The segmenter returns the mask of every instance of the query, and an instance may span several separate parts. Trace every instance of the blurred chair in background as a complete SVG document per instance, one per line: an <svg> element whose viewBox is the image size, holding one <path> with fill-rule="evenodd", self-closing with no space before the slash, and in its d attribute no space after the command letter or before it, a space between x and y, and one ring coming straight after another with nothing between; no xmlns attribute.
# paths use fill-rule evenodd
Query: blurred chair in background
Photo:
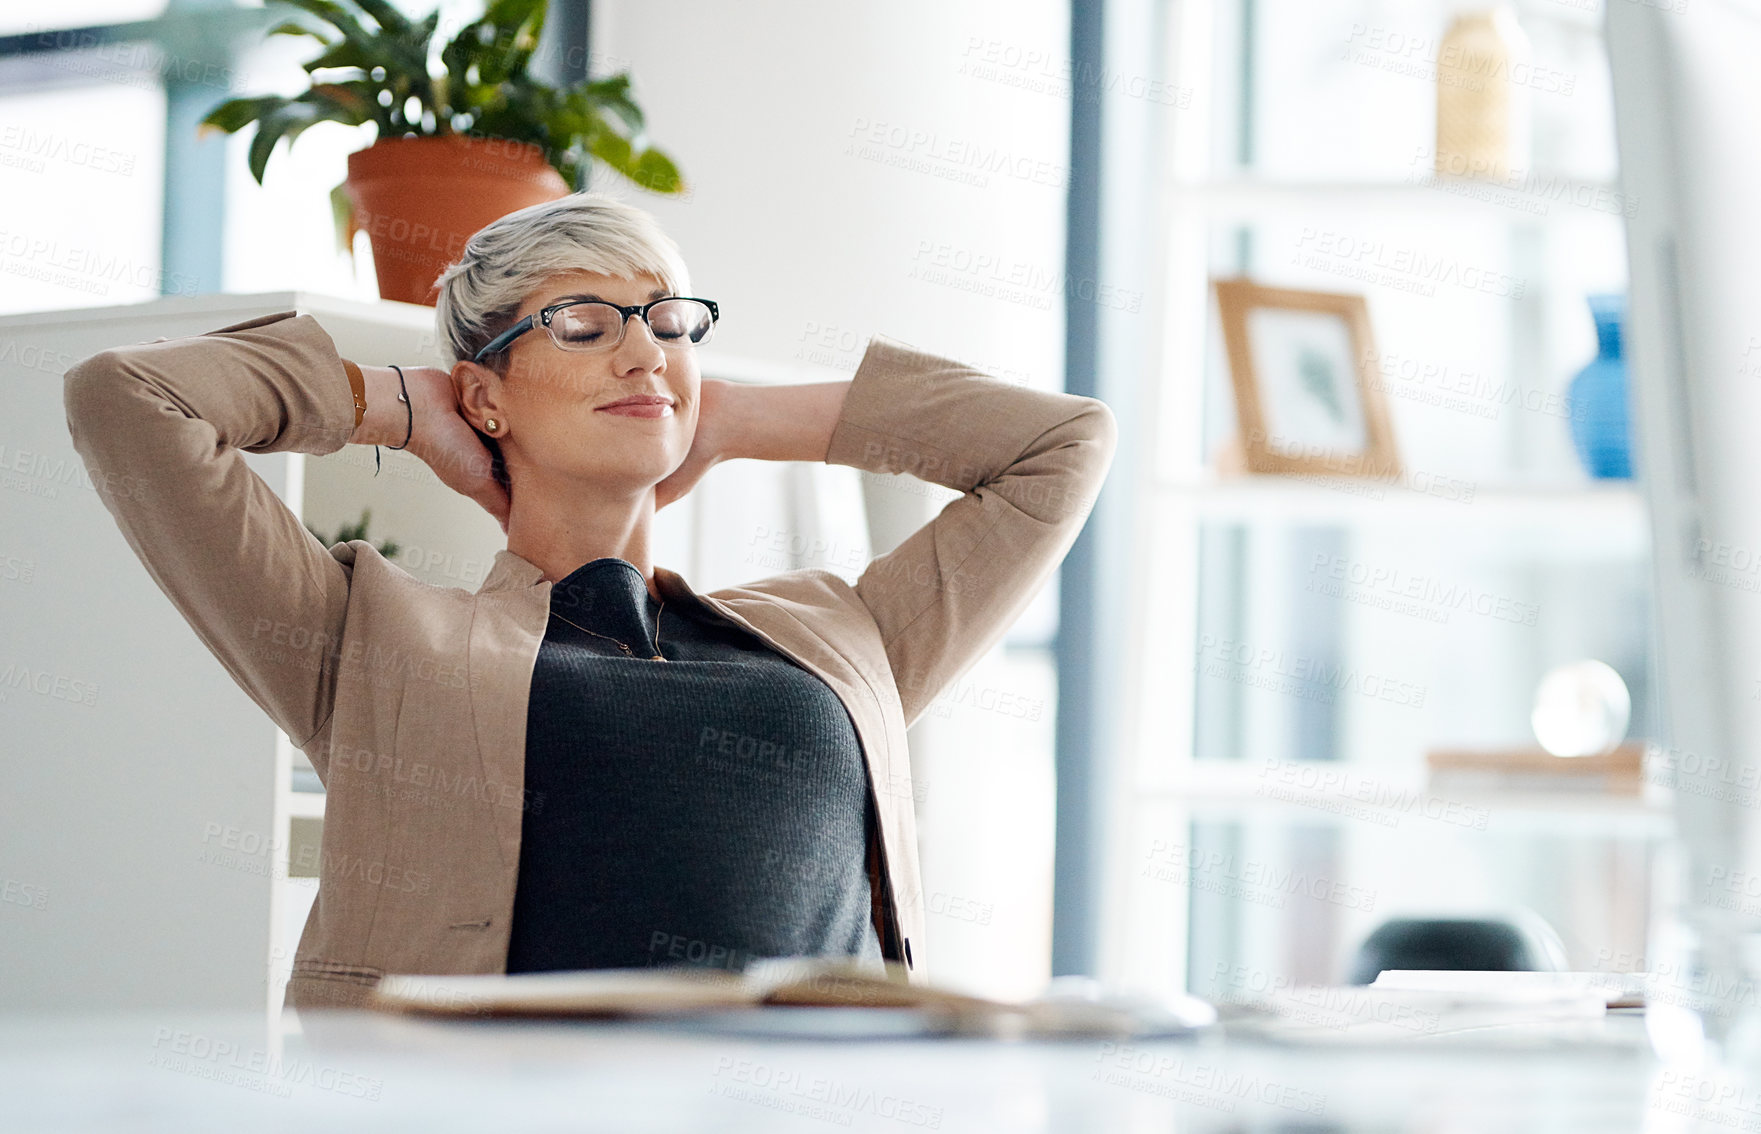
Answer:
<svg viewBox="0 0 1761 1134"><path fill-rule="evenodd" d="M1556 932L1539 916L1527 913L1508 920L1500 918L1420 918L1392 919L1383 923L1360 945L1352 961L1347 984L1368 986L1385 970L1562 971L1565 967L1565 950Z"/></svg>

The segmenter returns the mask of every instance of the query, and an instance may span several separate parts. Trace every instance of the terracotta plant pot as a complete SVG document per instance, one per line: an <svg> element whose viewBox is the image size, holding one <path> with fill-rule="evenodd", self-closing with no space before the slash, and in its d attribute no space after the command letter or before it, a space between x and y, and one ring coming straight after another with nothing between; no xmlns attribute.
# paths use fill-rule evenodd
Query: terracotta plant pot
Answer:
<svg viewBox="0 0 1761 1134"><path fill-rule="evenodd" d="M539 146L508 140L454 135L387 139L349 155L346 191L355 207L354 228L368 233L373 251L380 298L433 306L437 298L436 279L443 269L459 258L469 237L493 221L520 209L568 195L569 185L545 159Z"/></svg>

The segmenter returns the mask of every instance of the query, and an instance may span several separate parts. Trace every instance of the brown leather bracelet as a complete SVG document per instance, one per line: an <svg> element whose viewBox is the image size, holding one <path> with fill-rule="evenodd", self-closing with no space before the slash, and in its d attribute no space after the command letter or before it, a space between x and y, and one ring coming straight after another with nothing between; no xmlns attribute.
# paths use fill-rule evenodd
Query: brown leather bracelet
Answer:
<svg viewBox="0 0 1761 1134"><path fill-rule="evenodd" d="M364 376L358 365L345 358L342 362L349 379L353 395L355 414L355 427L359 427L366 411Z"/></svg>

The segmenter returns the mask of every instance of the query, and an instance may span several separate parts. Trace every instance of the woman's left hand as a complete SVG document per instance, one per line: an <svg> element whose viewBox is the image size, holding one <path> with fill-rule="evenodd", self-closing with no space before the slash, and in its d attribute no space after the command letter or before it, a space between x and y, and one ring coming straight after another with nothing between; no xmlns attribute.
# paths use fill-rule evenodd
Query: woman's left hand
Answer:
<svg viewBox="0 0 1761 1134"><path fill-rule="evenodd" d="M681 465L655 486L655 505L656 511L687 495L711 468L722 460L725 454L723 443L729 416L728 398L732 395L735 384L727 380L703 379L700 383L698 414L692 446Z"/></svg>

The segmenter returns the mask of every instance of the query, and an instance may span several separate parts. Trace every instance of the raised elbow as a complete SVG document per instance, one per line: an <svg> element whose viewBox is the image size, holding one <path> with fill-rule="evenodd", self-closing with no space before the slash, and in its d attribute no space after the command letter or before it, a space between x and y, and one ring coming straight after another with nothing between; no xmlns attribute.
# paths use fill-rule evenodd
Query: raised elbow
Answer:
<svg viewBox="0 0 1761 1134"><path fill-rule="evenodd" d="M1093 440L1104 456L1103 466L1110 463L1111 459L1117 448L1118 436L1118 427L1116 417L1109 405L1100 399L1090 398L1089 417L1089 425Z"/></svg>
<svg viewBox="0 0 1761 1134"><path fill-rule="evenodd" d="M1097 398L1083 397L1084 407L1072 420L1068 428L1076 446L1084 455L1082 474L1093 490L1097 490L1109 471L1118 443L1118 427L1116 417L1110 406Z"/></svg>
<svg viewBox="0 0 1761 1134"><path fill-rule="evenodd" d="M105 350L77 362L63 374L63 401L67 424L78 449L83 428L95 424L108 407L114 404L120 380L125 373L125 364L116 350Z"/></svg>
<svg viewBox="0 0 1761 1134"><path fill-rule="evenodd" d="M1073 411L1039 439L1032 452L1014 467L1022 477L1007 495L1017 507L1046 523L1062 523L1086 517L1092 510L1111 465L1117 442L1118 427L1113 410L1098 398L1070 396L1076 404Z"/></svg>

